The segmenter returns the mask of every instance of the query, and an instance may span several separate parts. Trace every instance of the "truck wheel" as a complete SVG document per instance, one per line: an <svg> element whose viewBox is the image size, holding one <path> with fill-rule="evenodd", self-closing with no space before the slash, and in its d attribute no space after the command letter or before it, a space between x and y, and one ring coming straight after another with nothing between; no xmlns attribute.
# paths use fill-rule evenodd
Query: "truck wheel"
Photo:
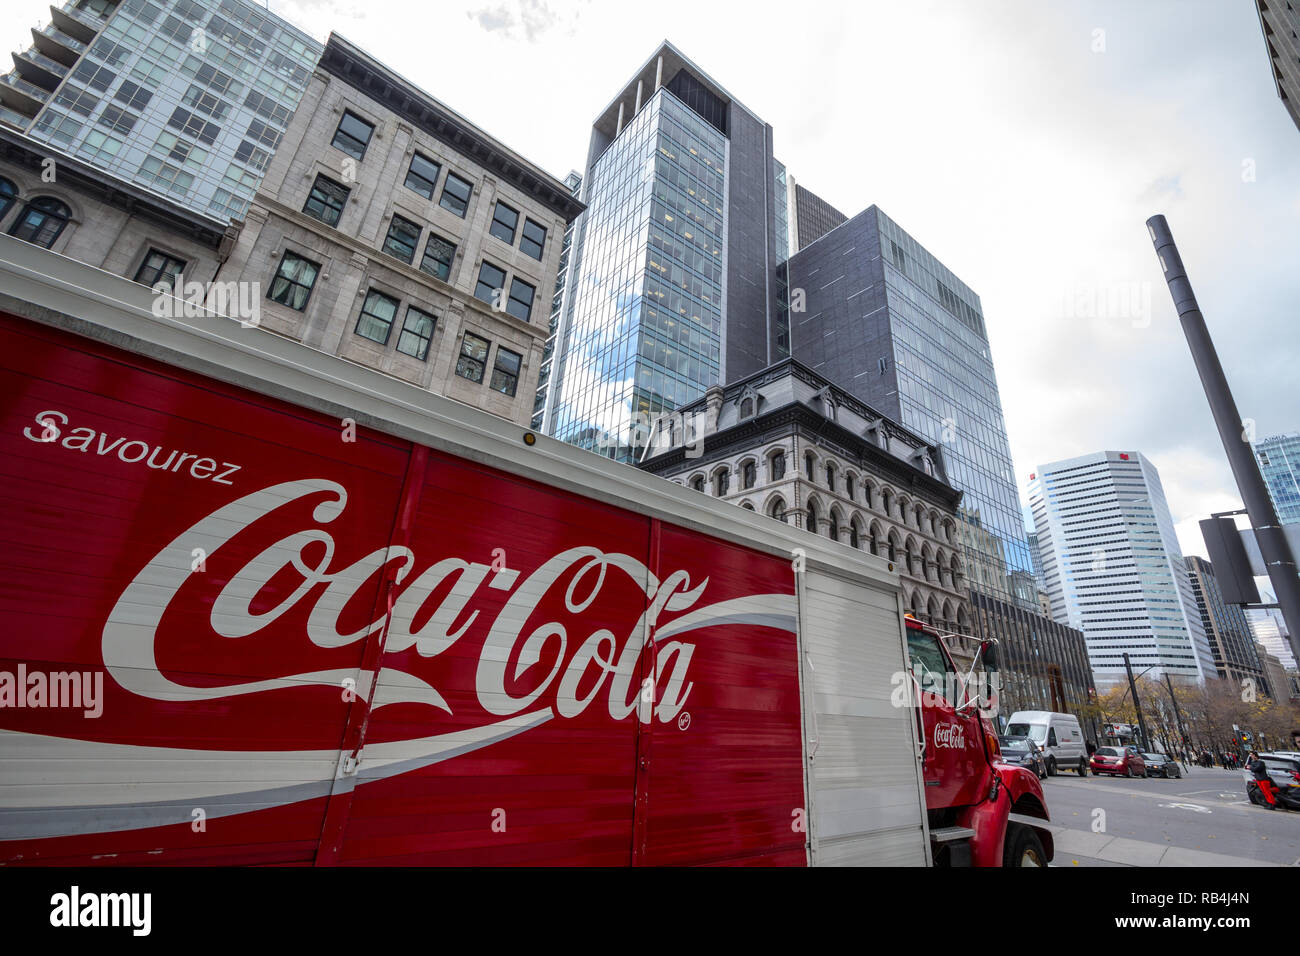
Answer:
<svg viewBox="0 0 1300 956"><path fill-rule="evenodd" d="M1081 758L1078 765L1078 775L1081 777L1086 777L1088 772L1087 762Z"/></svg>
<svg viewBox="0 0 1300 956"><path fill-rule="evenodd" d="M1033 829L1024 825L1013 825L1009 830L1004 848L1003 866L1008 867L1047 867L1047 861L1041 842Z"/></svg>
<svg viewBox="0 0 1300 956"><path fill-rule="evenodd" d="M1047 775L1053 777L1057 774L1057 769L1055 761L1053 758L1049 758L1047 765Z"/></svg>

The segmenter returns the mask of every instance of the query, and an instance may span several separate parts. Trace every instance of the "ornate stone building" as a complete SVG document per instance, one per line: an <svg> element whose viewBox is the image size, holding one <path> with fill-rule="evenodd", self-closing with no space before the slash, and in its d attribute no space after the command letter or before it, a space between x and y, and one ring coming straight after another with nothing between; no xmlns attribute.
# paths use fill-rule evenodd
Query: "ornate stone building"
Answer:
<svg viewBox="0 0 1300 956"><path fill-rule="evenodd" d="M683 407L673 418L659 421L640 467L686 486L877 555L893 564L901 576L905 606L917 617L949 630L970 633L971 614L956 515L961 496L947 481L940 449L875 411L797 361L789 359L727 386L710 388L703 399Z"/></svg>

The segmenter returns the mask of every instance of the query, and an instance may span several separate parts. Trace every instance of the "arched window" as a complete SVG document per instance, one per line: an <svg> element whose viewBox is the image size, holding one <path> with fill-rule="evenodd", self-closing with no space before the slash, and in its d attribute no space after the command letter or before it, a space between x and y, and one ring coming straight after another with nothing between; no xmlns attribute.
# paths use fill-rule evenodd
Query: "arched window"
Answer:
<svg viewBox="0 0 1300 956"><path fill-rule="evenodd" d="M740 418L743 420L754 416L754 399L748 397L742 400L740 407Z"/></svg>
<svg viewBox="0 0 1300 956"><path fill-rule="evenodd" d="M896 563L898 551L897 546L897 539L891 534L887 542L887 555L889 563Z"/></svg>
<svg viewBox="0 0 1300 956"><path fill-rule="evenodd" d="M776 518L784 523L788 522L788 518L784 501L780 496L776 496L770 502L767 507L767 514L771 517Z"/></svg>
<svg viewBox="0 0 1300 956"><path fill-rule="evenodd" d="M873 521L869 528L869 548L872 555L879 555L880 538L878 526Z"/></svg>
<svg viewBox="0 0 1300 956"><path fill-rule="evenodd" d="M812 453L807 453L805 456L805 466L806 476L809 481L814 481L815 479L814 473L815 467L815 461Z"/></svg>
<svg viewBox="0 0 1300 956"><path fill-rule="evenodd" d="M741 506L743 509L753 511L755 510L753 506L750 502L744 502Z"/></svg>
<svg viewBox="0 0 1300 956"><path fill-rule="evenodd" d="M715 495L719 497L725 496L729 490L729 482L730 474L728 469L724 468L717 473L714 478L714 487Z"/></svg>
<svg viewBox="0 0 1300 956"><path fill-rule="evenodd" d="M853 498L855 493L855 485L854 476L850 474L845 476L845 492L847 497Z"/></svg>
<svg viewBox="0 0 1300 956"><path fill-rule="evenodd" d="M785 473L785 459L783 451L777 451L769 458L770 466L771 480L776 481L782 479Z"/></svg>
<svg viewBox="0 0 1300 956"><path fill-rule="evenodd" d="M701 475L695 475L690 481L690 487L694 490L701 492L705 492L705 478Z"/></svg>
<svg viewBox="0 0 1300 956"><path fill-rule="evenodd" d="M866 505L869 509L875 507L874 494L874 488L870 482L864 482L865 501Z"/></svg>
<svg viewBox="0 0 1300 956"><path fill-rule="evenodd" d="M849 542L851 546L858 550L861 546L859 531L856 523L851 523L849 530Z"/></svg>
<svg viewBox="0 0 1300 956"><path fill-rule="evenodd" d="M806 513L806 528L815 533L817 526L817 513L815 503L809 502Z"/></svg>
<svg viewBox="0 0 1300 956"><path fill-rule="evenodd" d="M756 483L756 463L752 461L748 461L742 467L742 487L745 489L750 489L754 487Z"/></svg>
<svg viewBox="0 0 1300 956"><path fill-rule="evenodd" d="M828 462L826 466L826 483L828 488L833 491L835 488L835 472L833 463Z"/></svg>
<svg viewBox="0 0 1300 956"><path fill-rule="evenodd" d="M892 514L891 510L892 500L892 495L889 489L882 489L882 505L884 513L888 516Z"/></svg>
<svg viewBox="0 0 1300 956"><path fill-rule="evenodd" d="M828 526L828 537L832 540L839 541L839 518L837 512L831 511Z"/></svg>
<svg viewBox="0 0 1300 956"><path fill-rule="evenodd" d="M0 220L2 220L16 201L18 193L16 185L10 180L0 176Z"/></svg>
<svg viewBox="0 0 1300 956"><path fill-rule="evenodd" d="M46 196L33 199L26 204L10 230L10 235L48 249L52 246L71 218L71 211L66 204L55 198Z"/></svg>

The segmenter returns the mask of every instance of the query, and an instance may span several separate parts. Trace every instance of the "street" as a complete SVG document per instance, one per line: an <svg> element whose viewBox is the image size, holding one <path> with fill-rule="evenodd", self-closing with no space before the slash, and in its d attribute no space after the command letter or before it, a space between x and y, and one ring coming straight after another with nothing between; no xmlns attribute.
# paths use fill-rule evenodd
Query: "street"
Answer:
<svg viewBox="0 0 1300 956"><path fill-rule="evenodd" d="M1242 772L1192 766L1181 779L1100 777L1079 778L1068 772L1043 781L1056 842L1054 866L1270 866L1300 864L1300 813L1254 807L1247 800Z"/></svg>

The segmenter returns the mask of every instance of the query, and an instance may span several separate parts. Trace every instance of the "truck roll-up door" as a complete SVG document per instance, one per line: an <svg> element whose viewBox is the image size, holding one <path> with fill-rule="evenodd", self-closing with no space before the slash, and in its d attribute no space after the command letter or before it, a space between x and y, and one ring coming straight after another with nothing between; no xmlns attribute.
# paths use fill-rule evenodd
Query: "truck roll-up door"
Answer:
<svg viewBox="0 0 1300 956"><path fill-rule="evenodd" d="M895 676L905 672L901 605L895 591L809 563L799 587L810 808L811 862L816 865L928 865L929 855L923 788L918 760L915 715L910 706L894 706Z"/></svg>

